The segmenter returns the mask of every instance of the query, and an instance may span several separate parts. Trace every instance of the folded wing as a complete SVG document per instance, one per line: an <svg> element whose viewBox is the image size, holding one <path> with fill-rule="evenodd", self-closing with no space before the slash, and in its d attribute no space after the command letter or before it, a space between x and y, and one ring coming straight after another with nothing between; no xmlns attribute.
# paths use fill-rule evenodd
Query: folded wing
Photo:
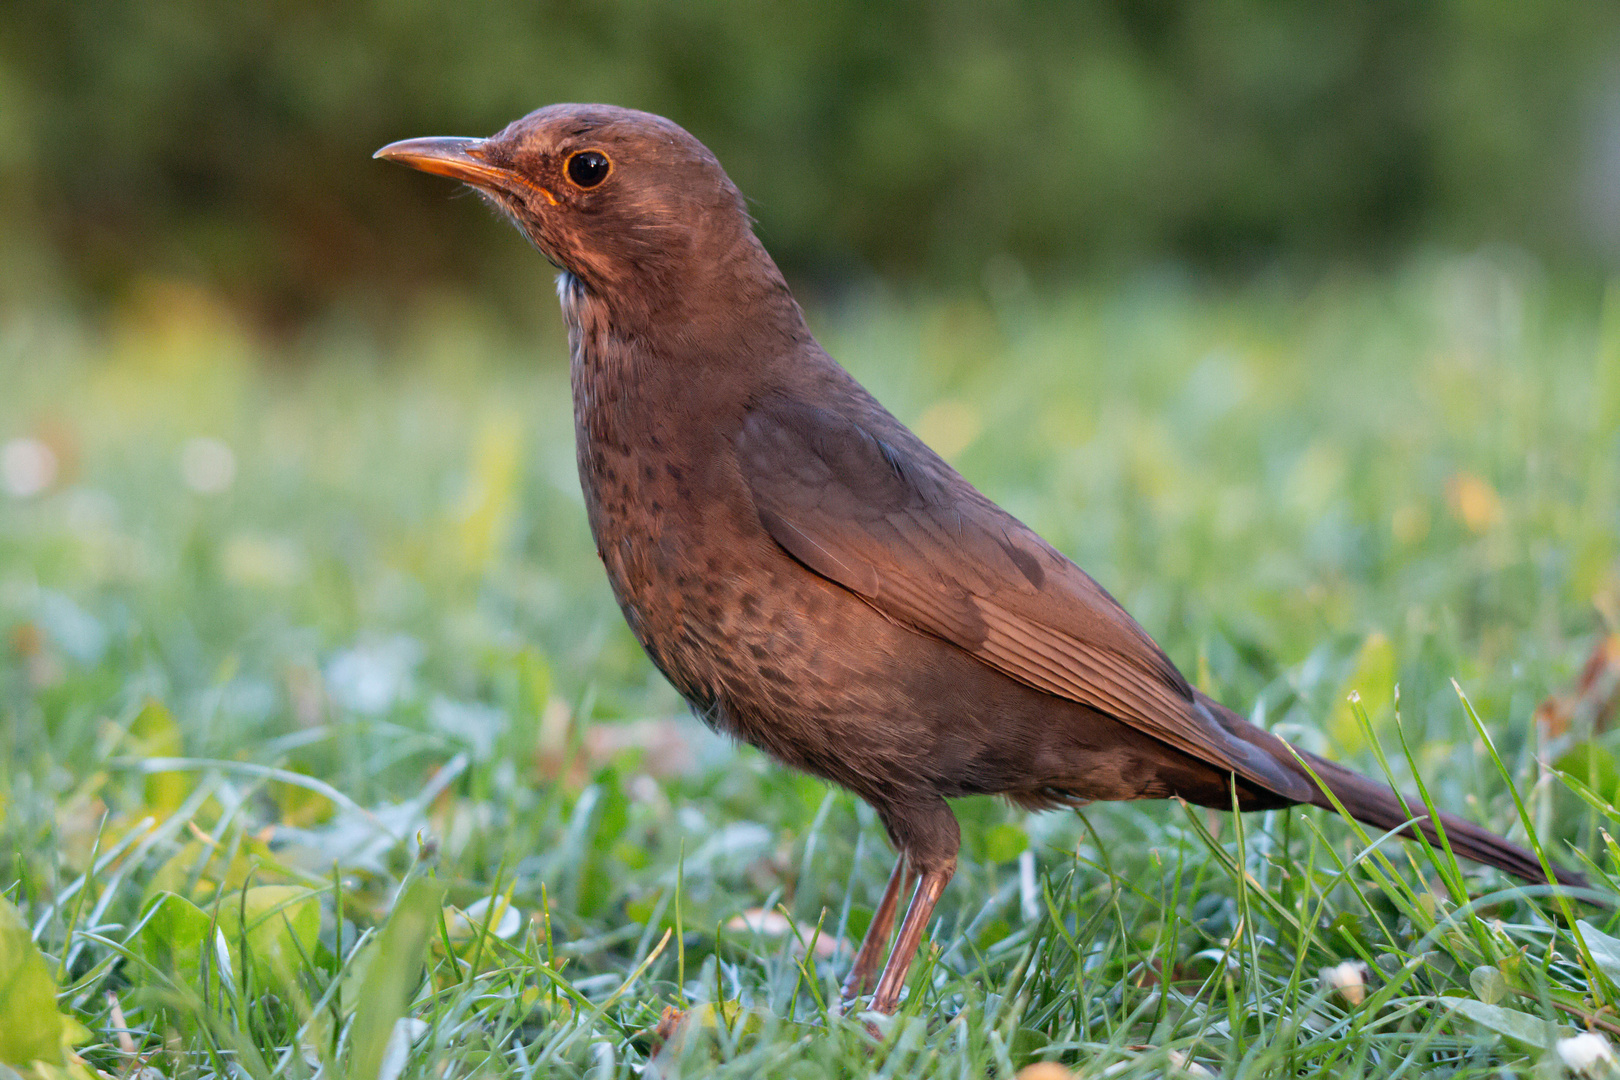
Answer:
<svg viewBox="0 0 1620 1080"><path fill-rule="evenodd" d="M1168 744L1290 798L1307 801L1313 792L1307 780L1260 749L1230 733L1194 696L1192 689L1161 649L1116 601L1083 571L1012 516L985 498L939 459L900 450L838 413L802 402L782 401L757 407L747 418L737 441L741 466L764 526L778 543L807 567L849 589L896 621L945 639L1006 674L1043 691L1090 705Z"/></svg>

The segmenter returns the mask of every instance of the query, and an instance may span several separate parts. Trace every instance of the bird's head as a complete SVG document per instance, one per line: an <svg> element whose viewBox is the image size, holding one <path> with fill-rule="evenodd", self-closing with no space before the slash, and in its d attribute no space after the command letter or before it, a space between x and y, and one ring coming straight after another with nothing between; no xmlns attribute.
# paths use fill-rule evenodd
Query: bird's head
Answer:
<svg viewBox="0 0 1620 1080"><path fill-rule="evenodd" d="M560 104L536 110L489 138L429 137L390 143L373 155L468 183L512 221L548 259L580 282L592 295L619 309L664 310L689 306L693 294L725 286L715 277L757 278L764 264L770 277L781 280L754 236L742 197L711 151L672 121L647 113L613 106Z"/></svg>

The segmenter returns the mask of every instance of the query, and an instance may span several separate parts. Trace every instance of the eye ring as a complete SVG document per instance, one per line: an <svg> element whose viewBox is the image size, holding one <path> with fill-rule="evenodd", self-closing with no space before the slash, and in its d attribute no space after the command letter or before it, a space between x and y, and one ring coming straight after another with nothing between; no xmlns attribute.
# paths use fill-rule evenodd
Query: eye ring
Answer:
<svg viewBox="0 0 1620 1080"><path fill-rule="evenodd" d="M592 149L577 152L569 156L565 164L564 172L570 183L581 189L589 189L597 187L608 177L612 169L612 161L604 152Z"/></svg>

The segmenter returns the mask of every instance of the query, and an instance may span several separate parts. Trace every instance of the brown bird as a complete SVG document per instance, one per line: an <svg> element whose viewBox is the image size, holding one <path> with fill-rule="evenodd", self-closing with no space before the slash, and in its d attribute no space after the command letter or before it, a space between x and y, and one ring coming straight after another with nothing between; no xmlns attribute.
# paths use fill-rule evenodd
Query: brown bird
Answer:
<svg viewBox="0 0 1620 1080"><path fill-rule="evenodd" d="M776 265L756 237L741 195L708 149L669 119L603 105L556 105L536 111L489 138L429 138L390 143L375 155L471 184L561 270L557 286L569 331L578 463L592 533L622 613L651 658L706 722L787 764L849 788L875 808L900 856L844 987L846 1001L871 990L903 893L912 896L870 1006L892 1012L926 924L956 865L960 834L946 797L999 794L1030 809L1108 800L1178 797L1200 806L1261 810L1304 804L1332 808L1322 784L1358 819L1382 830L1409 824L1437 836L1417 801L1286 743L1197 691L1135 620L1080 568L980 492L898 421L818 345ZM1549 876L1533 854L1473 824L1441 814L1446 839L1456 852L1535 883ZM1580 875L1552 869L1560 883L1584 885Z"/></svg>

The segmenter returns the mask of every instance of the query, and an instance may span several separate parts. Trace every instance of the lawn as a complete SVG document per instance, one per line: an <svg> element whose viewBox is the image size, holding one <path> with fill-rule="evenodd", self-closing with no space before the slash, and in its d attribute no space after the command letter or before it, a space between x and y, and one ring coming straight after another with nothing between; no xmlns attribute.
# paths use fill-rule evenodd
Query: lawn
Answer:
<svg viewBox="0 0 1620 1080"><path fill-rule="evenodd" d="M6 865L0 876L0 1060L36 1076L453 1078L467 1076L1005 1076L1047 1059L1086 1075L1496 1075L1502 1067L1556 1070L1559 1036L1620 1029L1620 943L1613 913L1539 891L1313 810L1241 818L1157 802L1031 816L988 799L958 802L965 848L898 1015L874 1036L830 1004L891 865L881 827L857 801L706 733L642 656L613 605L587 533L574 471L565 346L552 316L524 333L468 302L433 299L386 333L336 316L289 338L254 333L203 291L156 281L95 322L43 307L0 319L0 708ZM811 313L827 348L967 475L1112 589L1198 685L1307 748L1395 778L1612 886L1620 775L1601 709L1613 669L1577 691L1583 664L1620 626L1620 295L1553 279L1500 252L1294 286L1205 287L1170 273L1048 295L998 266L979 299L906 300L879 293Z"/></svg>

